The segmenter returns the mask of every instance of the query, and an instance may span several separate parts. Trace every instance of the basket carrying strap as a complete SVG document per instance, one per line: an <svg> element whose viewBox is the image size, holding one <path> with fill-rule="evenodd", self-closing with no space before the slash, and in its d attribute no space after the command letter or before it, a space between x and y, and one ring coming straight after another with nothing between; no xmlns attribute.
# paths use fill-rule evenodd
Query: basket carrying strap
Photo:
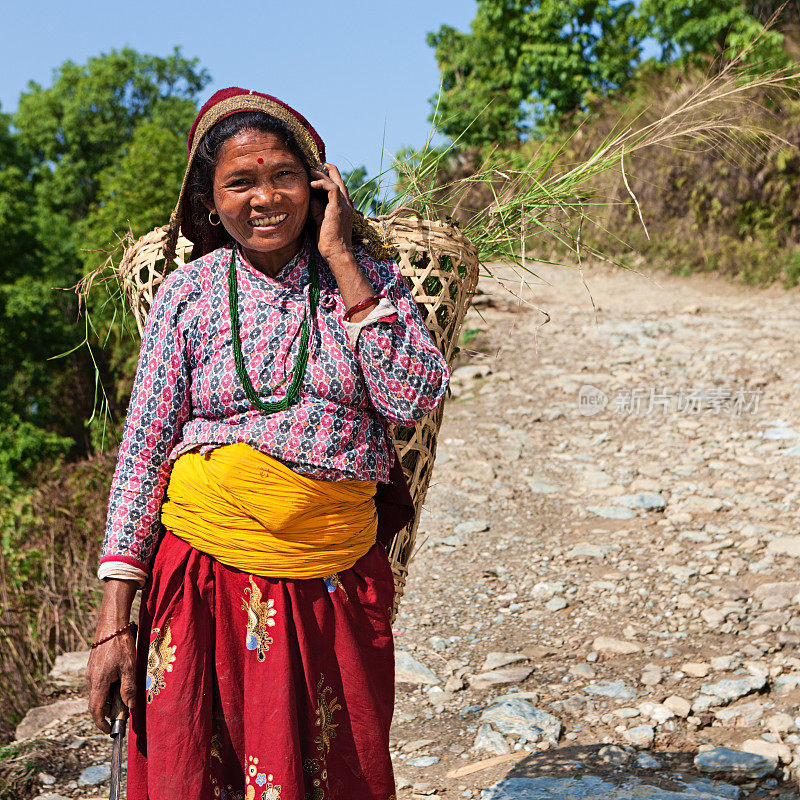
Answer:
<svg viewBox="0 0 800 800"><path fill-rule="evenodd" d="M395 534L408 524L414 518L415 508L402 467L399 455L390 471L388 483L378 483L375 499L378 519L377 536L377 541L388 548Z"/></svg>

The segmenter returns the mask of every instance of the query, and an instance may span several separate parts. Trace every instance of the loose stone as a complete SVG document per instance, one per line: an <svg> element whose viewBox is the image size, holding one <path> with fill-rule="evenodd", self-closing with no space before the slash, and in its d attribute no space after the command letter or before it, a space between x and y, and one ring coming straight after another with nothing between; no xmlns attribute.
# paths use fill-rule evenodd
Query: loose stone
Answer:
<svg viewBox="0 0 800 800"><path fill-rule="evenodd" d="M534 706L528 700L505 699L486 709L481 716L481 721L489 723L502 734L523 737L531 743L546 737L553 745L557 744L562 730L562 724L556 717Z"/></svg>
<svg viewBox="0 0 800 800"><path fill-rule="evenodd" d="M570 605L565 598L561 597L554 597L546 603L545 607L548 611L553 612L557 612L566 608Z"/></svg>
<svg viewBox="0 0 800 800"><path fill-rule="evenodd" d="M683 718L688 717L691 712L691 705L687 699L677 695L672 695L665 699L663 704L673 712L677 716Z"/></svg>
<svg viewBox="0 0 800 800"><path fill-rule="evenodd" d="M640 681L643 685L650 686L654 686L660 684L663 679L663 673L659 671L650 670L642 673Z"/></svg>
<svg viewBox="0 0 800 800"><path fill-rule="evenodd" d="M456 535L460 536L484 532L489 530L490 526L488 522L484 520L467 520L455 526L454 531Z"/></svg>
<svg viewBox="0 0 800 800"><path fill-rule="evenodd" d="M489 652L480 670L482 672L494 670L515 663L528 660L527 656L521 653L503 652Z"/></svg>
<svg viewBox="0 0 800 800"><path fill-rule="evenodd" d="M584 692L614 699L632 699L638 696L636 690L622 681L601 681L587 686L583 688Z"/></svg>
<svg viewBox="0 0 800 800"><path fill-rule="evenodd" d="M722 704L720 698L714 695L699 694L692 700L691 711L697 714L703 713L714 707Z"/></svg>
<svg viewBox="0 0 800 800"><path fill-rule="evenodd" d="M622 734L628 743L635 747L646 748L652 746L655 736L655 732L653 726L641 725L627 730Z"/></svg>
<svg viewBox="0 0 800 800"><path fill-rule="evenodd" d="M796 727L795 721L789 713L779 712L768 717L764 723L764 727L771 732L781 735L786 734L794 730Z"/></svg>
<svg viewBox="0 0 800 800"><path fill-rule="evenodd" d="M768 759L775 765L779 763L789 764L792 760L792 753L790 747L784 743L774 742L768 742L762 739L750 739L742 743L741 748L745 752L756 754Z"/></svg>
<svg viewBox="0 0 800 800"><path fill-rule="evenodd" d="M761 690L767 683L766 678L757 676L748 676L748 677L737 679L724 679L711 684L704 684L700 687L702 693L715 696L726 702L730 702L753 692Z"/></svg>
<svg viewBox="0 0 800 800"><path fill-rule="evenodd" d="M648 753L639 753L636 757L636 764L640 769L653 770L661 769L661 762L656 758Z"/></svg>
<svg viewBox="0 0 800 800"><path fill-rule="evenodd" d="M626 495L614 498L614 503L629 508L640 508L646 510L663 510L666 506L667 502L663 495L653 492L640 492L636 494Z"/></svg>
<svg viewBox="0 0 800 800"><path fill-rule="evenodd" d="M642 646L636 642L601 636L594 639L591 646L594 651L601 652L619 654L623 655L636 653L642 651Z"/></svg>
<svg viewBox="0 0 800 800"><path fill-rule="evenodd" d="M700 678L706 677L710 673L711 669L710 665L702 662L687 662L682 665L680 669L688 676Z"/></svg>
<svg viewBox="0 0 800 800"><path fill-rule="evenodd" d="M57 656L54 665L49 674L48 681L55 688L83 691L87 683L85 676L90 650L84 651L75 651L63 653Z"/></svg>
<svg viewBox="0 0 800 800"><path fill-rule="evenodd" d="M406 762L409 766L423 768L432 766L436 764L440 761L440 758L435 756L419 756L407 760Z"/></svg>
<svg viewBox="0 0 800 800"><path fill-rule="evenodd" d="M512 752L503 735L496 731L488 724L484 724L479 727L478 732L473 745L473 749L487 751L496 755L502 755Z"/></svg>
<svg viewBox="0 0 800 800"><path fill-rule="evenodd" d="M795 557L800 556L800 536L796 535L786 536L778 537L767 543L767 551Z"/></svg>
<svg viewBox="0 0 800 800"><path fill-rule="evenodd" d="M109 763L91 766L83 770L78 779L78 786L98 786L110 780L111 774L111 768Z"/></svg>
<svg viewBox="0 0 800 800"><path fill-rule="evenodd" d="M756 701L735 706L731 706L715 711L714 716L718 720L724 725L730 725L738 727L748 727L753 725L763 716L764 710L762 703Z"/></svg>
<svg viewBox="0 0 800 800"><path fill-rule="evenodd" d="M518 667L510 666L478 674L470 678L470 686L476 689L484 689L493 686L512 684L516 684L525 680L533 671L532 667L520 666Z"/></svg>
<svg viewBox="0 0 800 800"><path fill-rule="evenodd" d="M640 709L643 715L649 718L657 724L661 724L675 717L675 713L670 708L664 704L655 703L647 701L641 704Z"/></svg>
<svg viewBox="0 0 800 800"><path fill-rule="evenodd" d="M430 685L437 685L442 682L430 669L420 662L415 659L406 651L400 650L395 650L395 679L397 683L404 683Z"/></svg>
<svg viewBox="0 0 800 800"><path fill-rule="evenodd" d="M719 747L697 755L694 760L694 764L701 772L710 773L722 773L756 779L765 777L774 771L775 765L768 759L761 755L739 751L724 747Z"/></svg>

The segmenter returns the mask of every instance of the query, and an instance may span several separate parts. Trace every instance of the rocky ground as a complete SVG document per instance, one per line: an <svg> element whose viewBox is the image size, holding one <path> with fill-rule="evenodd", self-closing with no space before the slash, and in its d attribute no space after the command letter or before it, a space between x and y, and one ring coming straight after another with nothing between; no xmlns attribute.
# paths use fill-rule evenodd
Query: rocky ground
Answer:
<svg viewBox="0 0 800 800"><path fill-rule="evenodd" d="M456 374L419 535L420 544L396 624L399 685L392 743L400 800L434 795L491 800L569 799L716 800L720 798L797 798L800 769L800 541L798 493L800 474L800 329L795 292L750 289L702 277L648 276L599 267L581 276L574 270L542 268L536 294L518 300L487 279L465 326L468 352ZM87 799L107 792L108 739L94 735L87 717L63 710L21 732L52 743L48 761L37 762L37 795Z"/></svg>

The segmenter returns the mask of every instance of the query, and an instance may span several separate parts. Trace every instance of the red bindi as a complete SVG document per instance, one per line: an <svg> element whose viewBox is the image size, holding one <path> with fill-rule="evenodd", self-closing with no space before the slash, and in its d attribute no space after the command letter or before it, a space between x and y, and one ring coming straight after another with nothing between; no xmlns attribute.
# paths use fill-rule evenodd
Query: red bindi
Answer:
<svg viewBox="0 0 800 800"><path fill-rule="evenodd" d="M258 157L257 159L257 163L262 164L263 164L263 159L262 157Z"/></svg>

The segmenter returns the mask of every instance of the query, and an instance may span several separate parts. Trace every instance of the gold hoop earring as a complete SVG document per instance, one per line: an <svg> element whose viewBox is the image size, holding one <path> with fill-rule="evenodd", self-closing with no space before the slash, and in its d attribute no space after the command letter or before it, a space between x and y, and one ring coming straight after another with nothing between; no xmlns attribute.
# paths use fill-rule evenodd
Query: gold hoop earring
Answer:
<svg viewBox="0 0 800 800"><path fill-rule="evenodd" d="M221 222L218 214L214 211L209 211L208 217L209 223L213 226L218 226ZM212 219L212 215L216 216L216 222Z"/></svg>

